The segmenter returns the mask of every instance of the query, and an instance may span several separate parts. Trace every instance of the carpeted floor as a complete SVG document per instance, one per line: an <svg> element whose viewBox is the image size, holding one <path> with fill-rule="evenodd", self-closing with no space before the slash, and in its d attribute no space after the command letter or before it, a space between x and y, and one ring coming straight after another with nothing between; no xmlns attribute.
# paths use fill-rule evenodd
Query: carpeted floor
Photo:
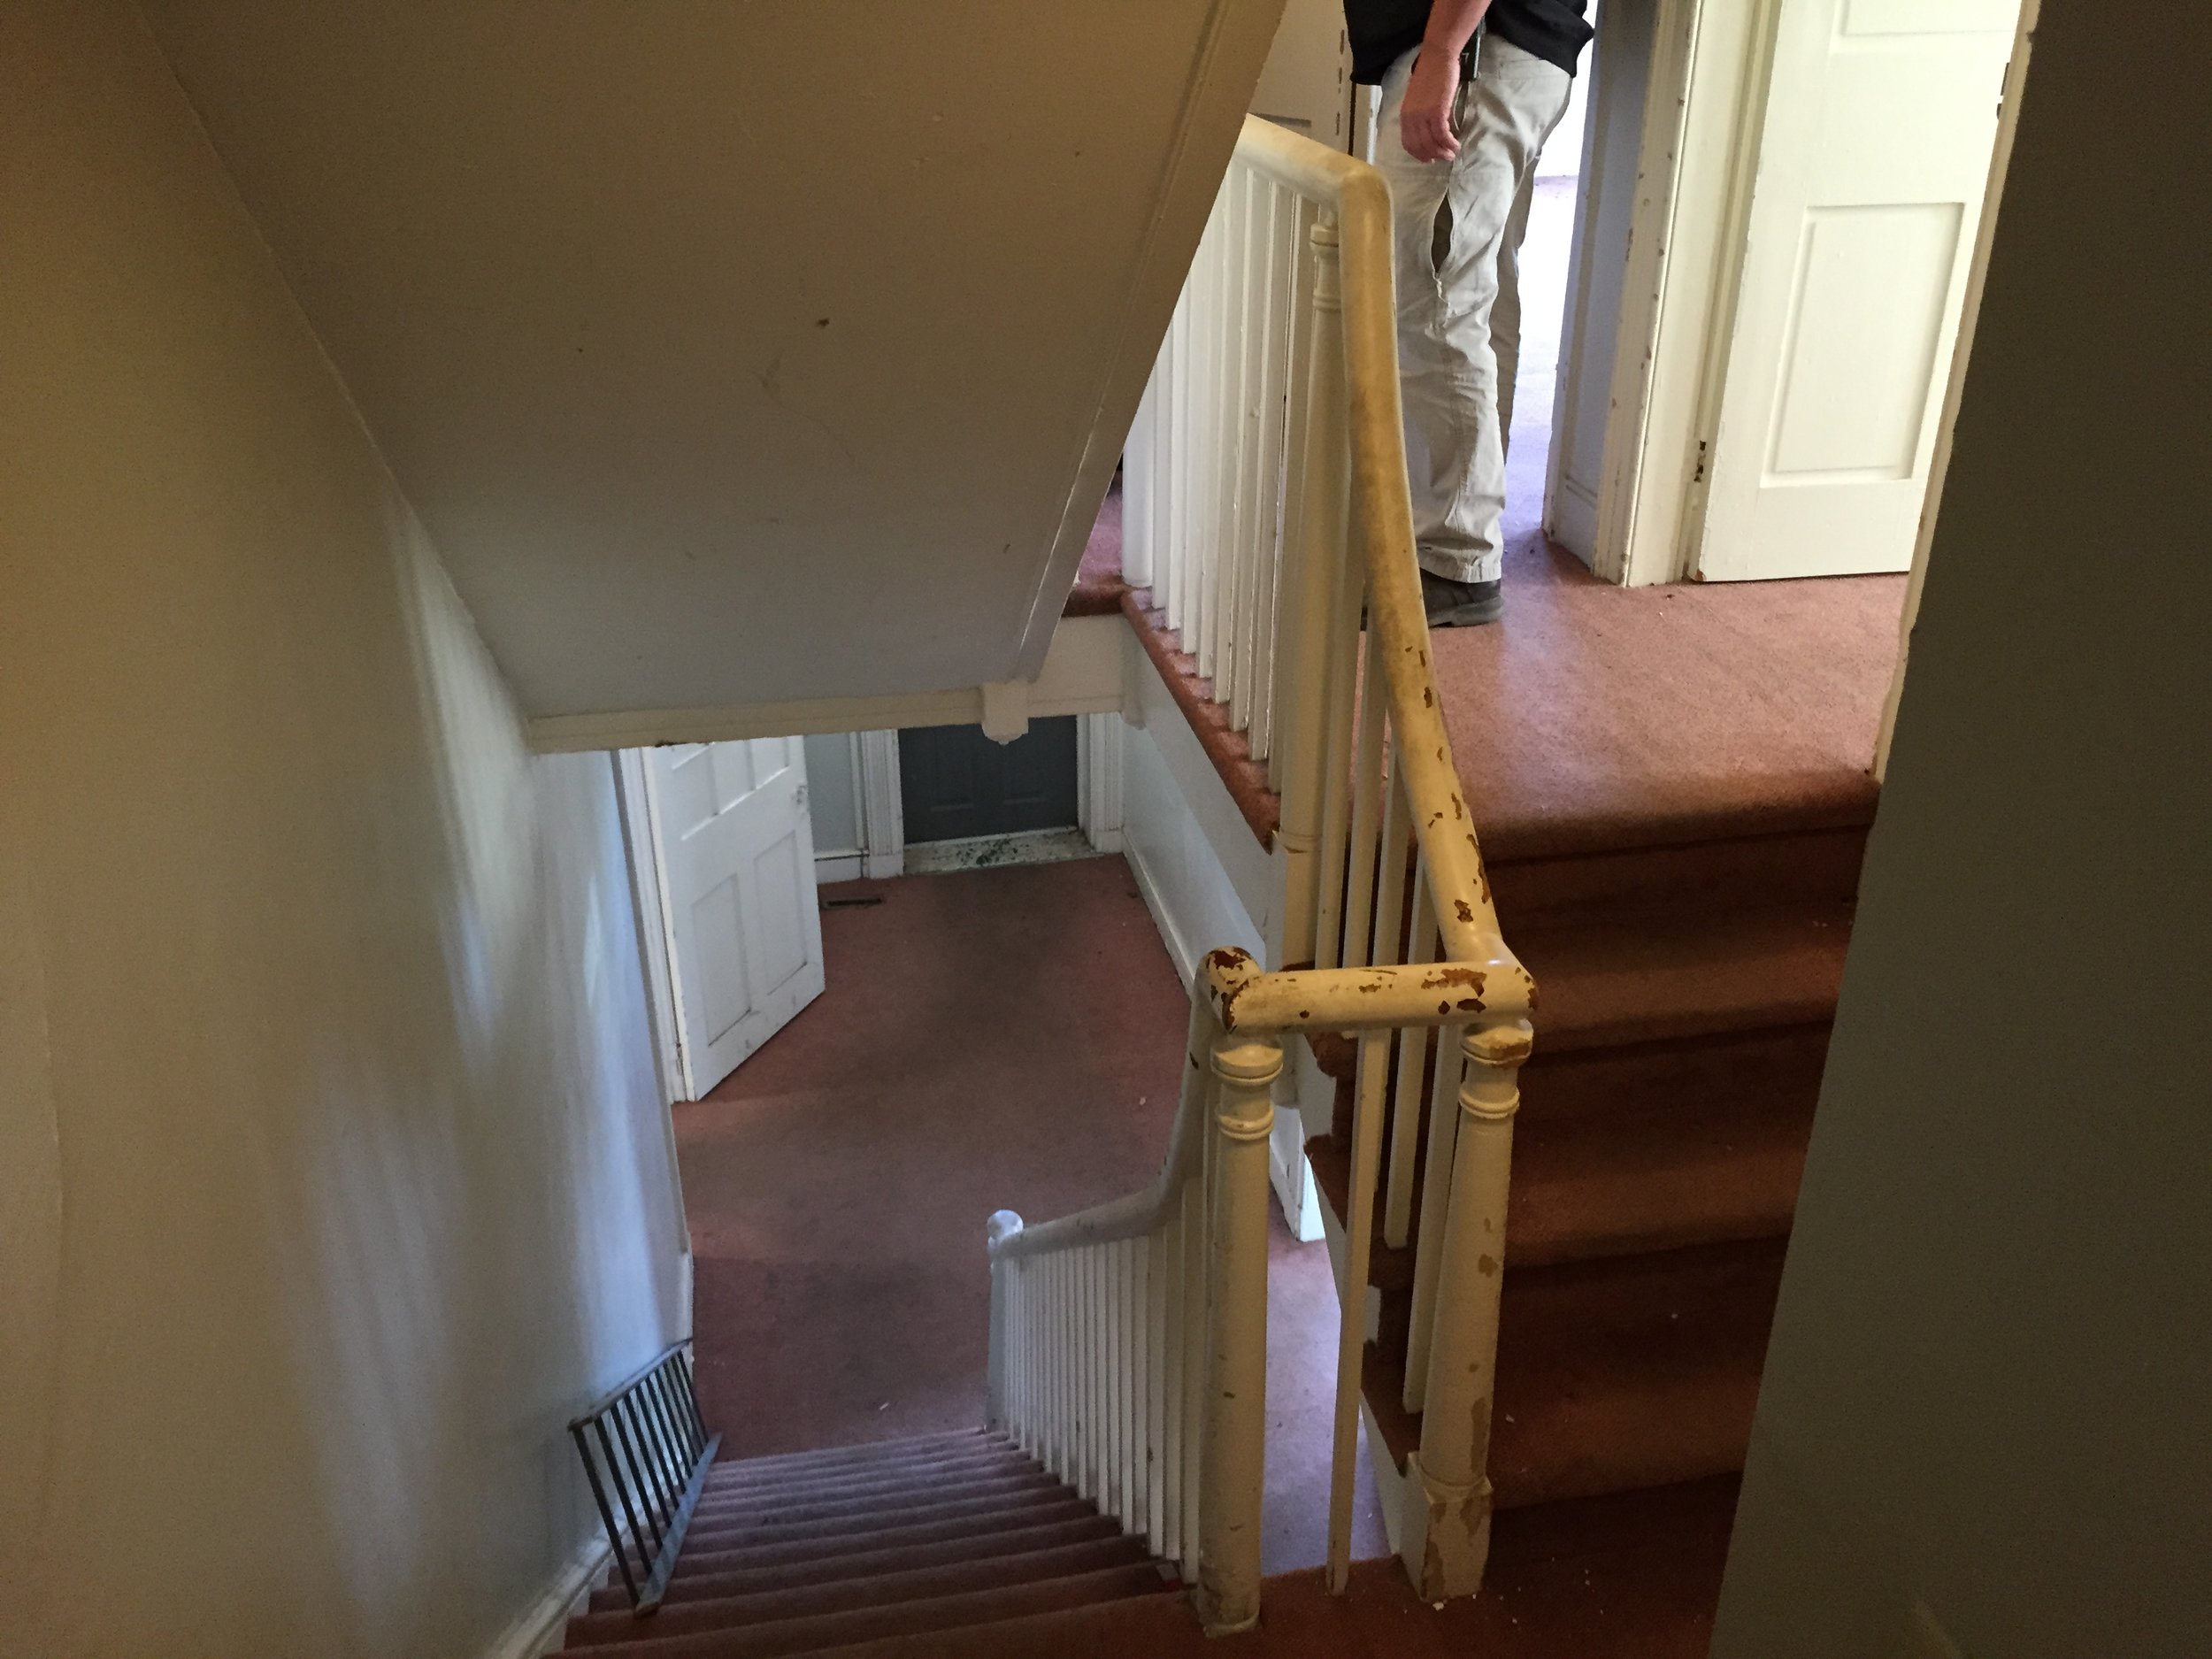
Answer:
<svg viewBox="0 0 2212 1659"><path fill-rule="evenodd" d="M823 919L827 990L704 1101L675 1108L680 1164L695 1254L695 1333L701 1405L734 1458L973 1426L983 1412L987 1306L984 1222L1002 1206L1040 1222L1139 1188L1157 1171L1174 1108L1188 1002L1128 870L1119 857L835 886ZM1271 1259L1269 1460L1265 1556L1271 1572L1323 1560L1337 1305L1324 1245L1299 1246L1277 1220ZM1379 1507L1363 1475L1357 1509L1359 1553L1383 1554Z"/></svg>
<svg viewBox="0 0 2212 1659"><path fill-rule="evenodd" d="M1438 632L1433 648L1455 760L1467 783L1486 851L1494 860L1578 850L1628 839L1650 841L1864 820L1874 795L1867 773L1896 654L1905 578L1894 576L1624 588L1599 580L1540 530L1575 181L1565 177L1540 182L1523 257L1525 329L1508 472L1506 615L1500 626ZM1110 495L1086 553L1079 593L1083 604L1100 609L1119 558L1122 503Z"/></svg>
<svg viewBox="0 0 2212 1659"><path fill-rule="evenodd" d="M1601 843L1621 833L1681 840L1787 813L1797 822L1863 815L1872 791L1866 775L1897 649L1903 576L1623 588L1599 580L1571 555L1550 546L1540 528L1559 343L1560 306L1540 296L1563 295L1575 180L1559 178L1540 183L1524 254L1525 331L1508 472L1506 615L1501 626L1440 631L1433 640L1448 729L1488 855L1499 859Z"/></svg>

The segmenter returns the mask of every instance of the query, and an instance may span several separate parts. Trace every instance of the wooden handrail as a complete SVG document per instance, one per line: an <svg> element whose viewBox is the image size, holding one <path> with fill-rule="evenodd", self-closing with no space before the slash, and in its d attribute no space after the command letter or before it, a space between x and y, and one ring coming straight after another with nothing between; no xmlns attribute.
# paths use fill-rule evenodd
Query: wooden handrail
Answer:
<svg viewBox="0 0 2212 1659"><path fill-rule="evenodd" d="M1511 1024L1526 1018L1532 1006L1534 985L1526 972L1508 952L1475 963L1457 962L1263 972L1245 951L1232 949L1211 952L1202 967L1203 981L1220 1024L1230 1032L1337 1032L1481 1022Z"/></svg>
<svg viewBox="0 0 2212 1659"><path fill-rule="evenodd" d="M1427 864L1447 959L1472 964L1511 961L1500 932L1477 836L1452 757L1432 660L1415 552L1398 371L1391 213L1387 186L1371 166L1256 117L1248 117L1236 150L1239 160L1333 209L1337 222L1352 469L1359 510L1353 518L1368 580L1368 625L1379 637L1391 716L1418 841Z"/></svg>

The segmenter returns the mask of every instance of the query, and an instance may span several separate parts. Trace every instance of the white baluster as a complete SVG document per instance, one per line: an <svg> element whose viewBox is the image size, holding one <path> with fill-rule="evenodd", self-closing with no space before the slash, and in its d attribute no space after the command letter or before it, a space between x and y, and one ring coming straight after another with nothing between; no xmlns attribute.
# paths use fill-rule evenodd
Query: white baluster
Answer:
<svg viewBox="0 0 2212 1659"><path fill-rule="evenodd" d="M1356 1076L1353 1142L1349 1179L1349 1213L1345 1221L1344 1269L1339 1286L1340 1325L1327 1550L1327 1584L1332 1594L1343 1594L1348 1584L1352 1496L1358 1449L1360 1392L1365 1337L1374 1204L1390 1035L1386 1029L1360 1033Z"/></svg>
<svg viewBox="0 0 2212 1659"><path fill-rule="evenodd" d="M1391 1119L1391 1148L1384 1215L1384 1240L1393 1249L1404 1248L1410 1233L1416 1165L1418 1161L1421 1104L1430 1032L1427 1027L1409 1026L1399 1033L1395 1088ZM1413 942L1407 956L1409 962L1425 964L1437 960L1439 928L1425 860L1417 859L1412 904Z"/></svg>
<svg viewBox="0 0 2212 1659"><path fill-rule="evenodd" d="M1369 933L1376 892L1378 851L1384 790L1386 686L1380 659L1379 634L1371 629L1366 633L1361 683L1357 747L1353 772L1354 790L1348 854L1348 873L1345 901L1344 946L1339 966L1365 965L1371 946Z"/></svg>
<svg viewBox="0 0 2212 1659"><path fill-rule="evenodd" d="M1316 217L1309 231L1311 273L1295 334L1303 364L1303 380L1293 375L1293 435L1288 452L1294 464L1294 535L1286 521L1284 608L1275 667L1278 732L1271 754L1271 772L1279 780L1281 803L1278 839L1286 856L1282 961L1287 964L1318 960L1316 909L1329 887L1322 845L1327 799L1341 795L1342 771L1329 771L1335 657L1341 649L1348 658L1357 615L1336 626L1334 614L1344 580L1348 478L1342 336L1334 221ZM1336 949L1332 941L1326 964L1334 965Z"/></svg>

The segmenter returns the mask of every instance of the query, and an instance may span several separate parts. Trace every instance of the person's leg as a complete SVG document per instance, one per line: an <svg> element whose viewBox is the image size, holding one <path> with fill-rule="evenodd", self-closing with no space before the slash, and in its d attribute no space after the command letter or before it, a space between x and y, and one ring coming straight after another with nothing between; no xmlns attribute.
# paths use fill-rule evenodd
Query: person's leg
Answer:
<svg viewBox="0 0 2212 1659"><path fill-rule="evenodd" d="M1432 524L1417 523L1421 565L1433 574L1461 583L1486 584L1498 581L1503 566L1501 522L1504 503L1504 419L1512 396L1504 378L1517 363L1518 300L1515 257L1526 220L1535 160L1543 141L1563 113L1571 83L1566 72L1493 36L1486 42L1460 154L1451 165L1446 202L1450 234L1434 268L1441 324L1431 344L1437 367L1430 373L1448 388L1449 422L1430 442L1427 488L1439 510Z"/></svg>
<svg viewBox="0 0 2212 1659"><path fill-rule="evenodd" d="M1406 430L1409 491L1417 543L1425 546L1444 518L1445 498L1433 485L1432 457L1451 449L1451 434L1457 422L1452 375L1440 346L1444 326L1443 291L1437 279L1436 243L1452 163L1417 161L1405 151L1400 135L1400 112L1415 53L1409 51L1386 72L1382 81L1375 131L1375 164L1389 188L1392 203L1402 398Z"/></svg>
<svg viewBox="0 0 2212 1659"><path fill-rule="evenodd" d="M1525 237L1537 177L1532 165L1525 170L1508 219L1499 251L1497 292L1493 303L1490 335L1496 370L1498 422L1502 450L1509 456L1520 341L1521 306L1518 282L1518 254Z"/></svg>

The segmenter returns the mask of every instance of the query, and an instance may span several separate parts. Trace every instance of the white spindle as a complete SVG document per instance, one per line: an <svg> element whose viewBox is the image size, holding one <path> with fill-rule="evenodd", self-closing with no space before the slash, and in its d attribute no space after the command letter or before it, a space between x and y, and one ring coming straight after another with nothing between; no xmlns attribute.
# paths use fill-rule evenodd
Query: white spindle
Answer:
<svg viewBox="0 0 2212 1659"><path fill-rule="evenodd" d="M1327 1581L1331 1594L1343 1594L1348 1586L1352 1503L1358 1446L1358 1419L1368 1301L1374 1200L1390 1033L1386 1029L1360 1033L1356 1064L1353 1144L1349 1179L1349 1215L1345 1218L1344 1269L1339 1288L1340 1325L1327 1548Z"/></svg>
<svg viewBox="0 0 2212 1659"><path fill-rule="evenodd" d="M1148 1417L1148 1432L1145 1437L1147 1535L1148 1547L1156 1556L1169 1557L1174 1553L1168 1528L1168 1461L1171 1436L1168 1417L1168 1392L1172 1373L1164 1340L1169 1313L1169 1268L1172 1260L1176 1224L1171 1220L1145 1243Z"/></svg>
<svg viewBox="0 0 2212 1659"><path fill-rule="evenodd" d="M1394 1249L1406 1248L1410 1231L1415 1175L1417 1156L1425 1064L1428 1050L1428 1028L1409 1025L1400 1032L1391 1121L1391 1147L1384 1215L1384 1241ZM1417 860L1411 910L1413 930L1408 961L1425 964L1437 960L1439 929L1425 861Z"/></svg>
<svg viewBox="0 0 2212 1659"><path fill-rule="evenodd" d="M1202 1498L1201 1437L1207 1379L1205 1335L1208 1313L1207 1273L1206 1191L1202 1179L1187 1183L1183 1194L1185 1253L1181 1344L1183 1361L1181 1428L1179 1455L1182 1484L1181 1570L1187 1583L1197 1582L1199 1560L1199 1516Z"/></svg>
<svg viewBox="0 0 2212 1659"><path fill-rule="evenodd" d="M1313 217L1302 200L1298 222L1311 240L1312 257L1296 266L1310 273L1294 335L1305 365L1293 373L1294 428L1286 451L1296 471L1291 495L1296 530L1286 527L1283 617L1274 673L1279 737L1271 749L1270 769L1281 791L1279 841L1285 856L1283 962L1335 961L1336 947L1319 918L1323 899L1333 885L1326 876L1325 819L1343 792L1329 781L1346 774L1328 770L1336 741L1335 685L1340 651L1348 664L1357 613L1343 618L1334 607L1348 579L1346 510L1348 498L1348 449L1345 440L1343 346L1333 221Z"/></svg>
<svg viewBox="0 0 2212 1659"><path fill-rule="evenodd" d="M1117 1374L1119 1389L1120 1513L1125 1531L1135 1532L1142 1530L1137 1474L1141 1377L1137 1336L1139 1240L1130 1239L1117 1244L1117 1324L1119 1355Z"/></svg>
<svg viewBox="0 0 2212 1659"><path fill-rule="evenodd" d="M1182 1451L1185 1423L1183 1389L1190 1351L1183 1340L1187 1278L1184 1268L1190 1246L1179 1199L1170 1215L1164 1235L1167 1244L1162 1264L1162 1344L1167 1363L1163 1366L1161 1389L1164 1430L1162 1444L1160 1555L1164 1558L1180 1563L1184 1555L1183 1497L1185 1485Z"/></svg>
<svg viewBox="0 0 2212 1659"><path fill-rule="evenodd" d="M1345 901L1344 944L1340 966L1365 965L1371 944L1369 931L1376 894L1378 849L1383 805L1385 758L1384 697L1379 634L1371 629L1366 633L1359 694L1360 710L1348 859L1348 873Z"/></svg>

